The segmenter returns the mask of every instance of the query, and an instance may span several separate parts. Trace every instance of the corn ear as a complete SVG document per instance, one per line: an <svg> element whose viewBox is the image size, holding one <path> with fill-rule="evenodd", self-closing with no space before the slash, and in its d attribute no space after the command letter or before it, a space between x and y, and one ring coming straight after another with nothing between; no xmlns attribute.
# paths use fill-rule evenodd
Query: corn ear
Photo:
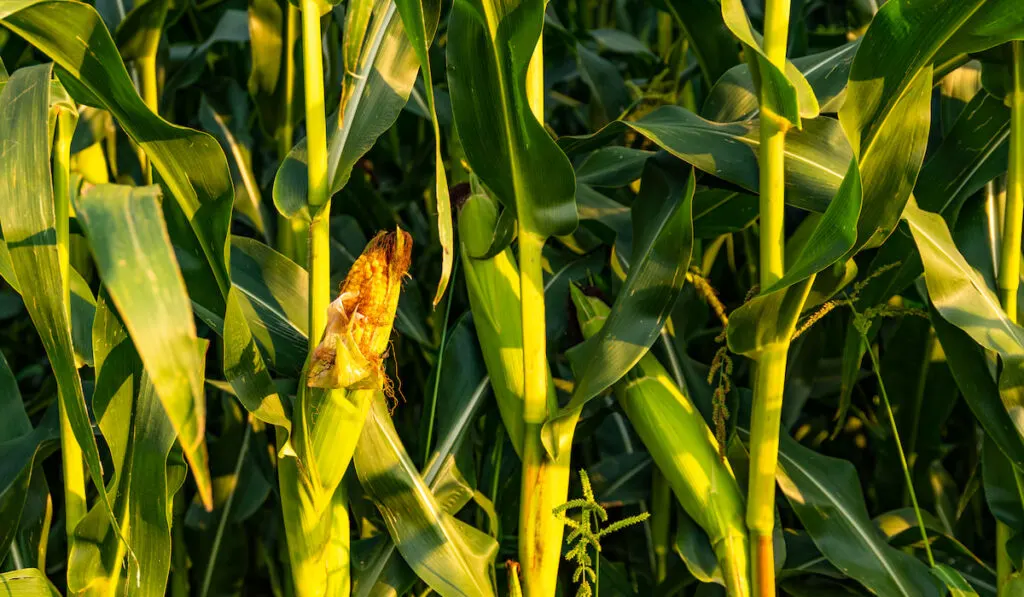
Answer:
<svg viewBox="0 0 1024 597"><path fill-rule="evenodd" d="M696 407L652 354L647 353L625 377L612 387L620 405L687 514L707 533L719 563L728 594L732 597L750 596L749 573L749 541L745 523L745 506L743 496L729 463L720 458L718 442ZM579 322L585 338L597 333L610 309L598 299L586 296L574 285L571 290Z"/></svg>
<svg viewBox="0 0 1024 597"><path fill-rule="evenodd" d="M460 253L474 324L486 366L506 430L517 453L521 456L523 443L523 409L524 381L520 311L520 289L519 270L509 247L489 259L478 259L471 256L484 254L489 247L498 218L497 208L493 200L485 194L474 194L467 199L458 214L459 235L462 247ZM554 396L553 383L548 394Z"/></svg>
<svg viewBox="0 0 1024 597"><path fill-rule="evenodd" d="M386 400L391 387L382 367L390 339L402 282L409 268L412 242L409 234L400 229L390 232L382 232L369 242L342 284L338 298L329 305L327 326L319 344L311 353L306 370L306 383L300 385L292 442L295 457L284 457L280 463L282 502L296 505L285 509L285 524L294 576L299 595L342 595L348 593L348 547L337 534L340 529L349 529L348 516L340 483L350 463L373 400Z"/></svg>

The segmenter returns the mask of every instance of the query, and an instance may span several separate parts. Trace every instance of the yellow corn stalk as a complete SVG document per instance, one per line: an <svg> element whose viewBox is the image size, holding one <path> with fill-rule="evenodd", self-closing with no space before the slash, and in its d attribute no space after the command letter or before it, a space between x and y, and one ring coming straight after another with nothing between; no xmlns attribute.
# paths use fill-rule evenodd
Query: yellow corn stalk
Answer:
<svg viewBox="0 0 1024 597"><path fill-rule="evenodd" d="M340 482L351 460L371 404L381 394L389 394L391 385L383 371L383 363L389 343L402 283L410 265L412 240L409 234L399 228L391 232L381 232L369 243L351 268L336 299L329 306L324 334L310 356L305 383L300 387L291 443L295 457L287 456L280 461L281 492L286 531L297 595L304 597L315 595L345 596L349 594L349 538L336 536L338 529L349 529L346 501Z"/></svg>
<svg viewBox="0 0 1024 597"><path fill-rule="evenodd" d="M523 414L525 386L520 298L520 273L511 251L508 247L491 259L477 259L472 256L484 254L490 244L497 220L497 209L493 200L483 194L475 194L461 207L458 219L463 269L478 339L503 421L518 455L522 458L526 431ZM538 466L531 469L532 477L529 481L536 490L528 496L534 502L528 510L535 519L520 521L520 564L524 578L554 582L560 560L564 526L553 511L567 500L571 450L565 450L556 461L545 454ZM549 414L558 409L553 379L547 371L547 406ZM553 583L538 594L554 594ZM524 527L531 537L524 542ZM531 591L529 583L523 582L528 595ZM539 426L533 426L533 433L539 433ZM539 442L541 438L534 436L531 441Z"/></svg>
<svg viewBox="0 0 1024 597"><path fill-rule="evenodd" d="M687 514L706 531L719 563L725 586L730 597L748 597L751 591L749 580L749 542L745 522L745 507L743 495L728 462L720 458L719 445L714 435L690 399L673 381L665 369L652 354L647 353L625 377L614 385L614 393L620 405ZM597 333L610 309L598 299L586 296L573 285L571 292L584 338Z"/></svg>

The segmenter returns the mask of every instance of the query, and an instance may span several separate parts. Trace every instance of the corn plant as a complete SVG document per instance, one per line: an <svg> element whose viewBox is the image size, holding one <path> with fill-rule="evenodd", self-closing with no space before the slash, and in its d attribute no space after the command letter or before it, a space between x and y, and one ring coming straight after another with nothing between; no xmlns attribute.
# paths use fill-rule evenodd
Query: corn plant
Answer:
<svg viewBox="0 0 1024 597"><path fill-rule="evenodd" d="M1024 201L1024 13L1018 0L551 0L0 0L0 594L27 595L497 596L620 595L767 597L776 595L1007 596L1024 595L1024 330L1019 312Z"/></svg>

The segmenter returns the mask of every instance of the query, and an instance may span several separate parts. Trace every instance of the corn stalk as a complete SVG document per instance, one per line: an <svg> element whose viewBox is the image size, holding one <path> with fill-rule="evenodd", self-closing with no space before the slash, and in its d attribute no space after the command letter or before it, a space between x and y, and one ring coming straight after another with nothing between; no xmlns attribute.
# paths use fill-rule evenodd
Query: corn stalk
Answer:
<svg viewBox="0 0 1024 597"><path fill-rule="evenodd" d="M1011 44L1012 52L1012 87L1008 93L1011 110L1009 163L1004 218L1000 243L1000 258L998 264L998 282L1000 301L1010 321L1018 321L1018 293L1021 265L1022 224L1024 224L1024 42L1014 40ZM1011 535L1011 529L1004 523L997 521L996 549L997 553L997 582L1000 597L1008 595L1007 586L1012 570L1011 560L1006 548ZM1018 485L1022 481L1020 472L1014 467Z"/></svg>
<svg viewBox="0 0 1024 597"><path fill-rule="evenodd" d="M751 418L751 459L747 509L747 522L754 545L753 584L755 594L763 597L775 595L775 568L772 536L774 525L775 470L777 465L780 421L786 370L787 345L763 351L759 356L755 374L753 406ZM760 171L760 270L760 287L765 290L782 278L784 271L784 159L785 137L789 124L775 111L768 93L769 85L761 84ZM790 0L767 0L763 49L769 61L781 70L785 69Z"/></svg>

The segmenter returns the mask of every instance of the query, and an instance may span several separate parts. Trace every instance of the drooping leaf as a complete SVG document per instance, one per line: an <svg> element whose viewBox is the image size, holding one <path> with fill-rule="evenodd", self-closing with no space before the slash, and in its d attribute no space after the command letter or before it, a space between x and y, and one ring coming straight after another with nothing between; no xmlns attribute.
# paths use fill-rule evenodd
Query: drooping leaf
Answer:
<svg viewBox="0 0 1024 597"><path fill-rule="evenodd" d="M454 118L470 167L506 209L513 209L522 230L527 230L543 238L571 233L578 224L574 201L575 182L571 164L547 133L530 106L526 89L527 70L542 30L544 3L540 0L501 2L493 0L458 0L454 5L449 23L448 78Z"/></svg>
<svg viewBox="0 0 1024 597"><path fill-rule="evenodd" d="M1018 432L1024 434L1024 329L1008 318L994 293L958 250L942 217L936 214L924 211L911 201L904 213L904 218L909 226L923 263L929 296L939 314L950 323L961 329L984 348L996 352L1001 358L1003 365L998 384L1003 404Z"/></svg>
<svg viewBox="0 0 1024 597"><path fill-rule="evenodd" d="M81 447L92 482L98 488L103 487L103 472L96 440L94 436L73 351L69 306L65 303L57 225L67 226L67 222L57 223L50 168L50 149L51 139L49 120L52 64L21 68L8 80L0 95L0 152L5 158L0 165L0 221L15 276L30 317L43 343L58 386L58 396L75 439ZM101 491L106 514L112 513L109 502Z"/></svg>
<svg viewBox="0 0 1024 597"><path fill-rule="evenodd" d="M453 515L465 504L464 500L440 499L446 474L454 464L455 455L460 449L476 416L488 398L489 379L475 339L471 317L463 316L454 326L447 341L443 362L449 373L442 375L437 394L438 402L436 444L422 472L423 483L428 487L448 514ZM388 536L384 537L370 559L354 574L353 596L382 595L385 590L392 590L394 595L401 595L409 586L389 586L386 579L407 578L410 586L415 576L411 574L402 574L400 570L408 570L408 564L396 553L394 541ZM403 511L397 511L400 519L407 514Z"/></svg>
<svg viewBox="0 0 1024 597"><path fill-rule="evenodd" d="M798 129L802 128L802 119L812 119L819 115L819 106L814 93L804 76L787 60L784 72L771 62L761 47L762 43L760 36L753 30L741 0L722 0L722 13L725 24L740 41L748 52L753 52L760 71L760 83L767 106L774 113L787 120Z"/></svg>
<svg viewBox="0 0 1024 597"><path fill-rule="evenodd" d="M408 100L419 66L415 50L407 35L393 0L375 0L373 14L359 61L360 69L354 74L350 97L342 108L328 116L328 172L331 194L338 192L348 181L355 165L373 145L379 136L391 126ZM273 196L278 211L290 218L298 216L308 221L307 190L307 148L304 138L290 152L278 171L274 181Z"/></svg>
<svg viewBox="0 0 1024 597"><path fill-rule="evenodd" d="M191 306L163 220L158 201L158 190L153 187L136 188L114 185L98 185L77 200L76 209L90 243L101 278L129 332L190 462L202 500L208 507L212 507L212 490L205 439L205 396L203 388L202 357L197 352L198 343Z"/></svg>
<svg viewBox="0 0 1024 597"><path fill-rule="evenodd" d="M821 106L821 112L836 112L847 85L849 73L860 39L823 52L793 59L792 63L804 76ZM728 122L753 119L759 115L760 109L749 67L744 63L731 68L716 82L700 112L703 117L716 122Z"/></svg>
<svg viewBox="0 0 1024 597"><path fill-rule="evenodd" d="M405 31L415 51L422 71L428 109L434 133L435 144L435 196L437 211L438 233L442 254L441 274L433 302L435 308L443 296L451 274L453 259L453 227L447 179L444 166L441 142L441 134L435 103L432 72L430 66L429 49L440 18L441 4L440 0L396 0L396 5L401 16Z"/></svg>
<svg viewBox="0 0 1024 597"><path fill-rule="evenodd" d="M361 483L381 511L389 533L402 556L422 580L442 596L491 596L496 594L489 573L498 547L494 539L447 513L434 496L429 487L419 475L397 436L382 395L374 401L354 459L355 468Z"/></svg>
<svg viewBox="0 0 1024 597"><path fill-rule="evenodd" d="M585 403L627 373L647 351L657 337L681 291L689 266L693 242L692 205L695 183L692 169L685 180L671 170L672 163L660 164L652 160L647 163L640 194L633 208L633 249L631 253L629 274L601 330L570 354L575 372L575 385L570 402L545 423L545 440L555 442L546 447L554 456L569 447L563 443L571 434L571 430L562 428Z"/></svg>

